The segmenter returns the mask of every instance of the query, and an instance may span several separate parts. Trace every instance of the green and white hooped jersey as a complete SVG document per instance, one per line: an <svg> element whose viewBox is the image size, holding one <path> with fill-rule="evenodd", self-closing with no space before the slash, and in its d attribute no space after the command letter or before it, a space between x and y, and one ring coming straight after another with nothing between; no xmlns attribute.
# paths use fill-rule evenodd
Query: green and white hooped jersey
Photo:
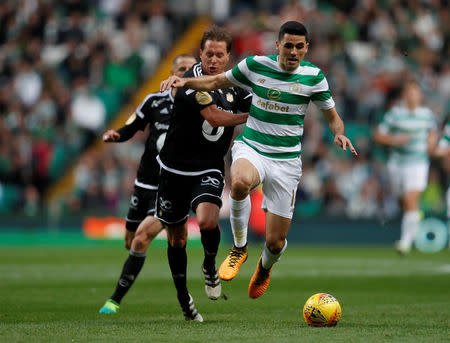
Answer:
<svg viewBox="0 0 450 343"><path fill-rule="evenodd" d="M385 114L383 119L377 128L381 133L394 135L399 134L407 134L409 137L409 142L403 146L390 148L389 162L399 164L410 164L428 162L427 142L430 131L435 130L437 126L435 120L433 113L428 107L418 107L412 112L405 106L395 106Z"/></svg>
<svg viewBox="0 0 450 343"><path fill-rule="evenodd" d="M233 83L251 92L253 97L248 119L243 132L237 139L243 141L259 153L270 158L283 159L297 158L301 153L302 149L303 124L309 102L313 101L320 109L332 109L335 105L327 81L320 69L309 62L302 61L296 70L288 72L279 67L277 54L267 56L252 56L241 61L236 67L226 72L227 79Z"/></svg>
<svg viewBox="0 0 450 343"><path fill-rule="evenodd" d="M447 121L446 125L444 129L443 135L439 142L439 147L446 148L446 149L450 148L450 121Z"/></svg>

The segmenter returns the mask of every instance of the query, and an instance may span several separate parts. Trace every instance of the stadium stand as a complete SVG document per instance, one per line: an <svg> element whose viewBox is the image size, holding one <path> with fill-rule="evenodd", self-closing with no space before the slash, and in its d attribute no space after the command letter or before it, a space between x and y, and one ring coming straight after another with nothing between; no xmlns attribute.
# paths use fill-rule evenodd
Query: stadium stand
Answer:
<svg viewBox="0 0 450 343"><path fill-rule="evenodd" d="M0 213L16 212L36 216L43 204L43 195L51 185L63 175L101 132L135 91L142 80L152 74L161 58L173 42L173 29L184 30L186 19L169 18L169 12L164 1L96 1L90 2L73 0L57 1L33 1L3 1L0 5L0 149Z"/></svg>
<svg viewBox="0 0 450 343"><path fill-rule="evenodd" d="M163 1L117 1L89 2L67 1L22 1L19 7L7 1L0 4L0 177L0 212L37 214L43 193L64 173L116 115L146 77L152 74L161 57L172 47L175 34L185 28L191 13L173 10L175 1L169 1L167 7ZM348 135L358 148L359 156L354 162L334 148L320 113L311 105L306 122L303 159L304 172L297 198L296 215L302 217L316 216L324 213L355 218L391 217L397 215L397 205L388 188L384 166L385 152L371 141L371 132L387 108L397 101L401 81L412 75L420 82L428 105L433 109L440 124L450 111L450 53L449 4L445 1L328 1L300 0L296 1L233 1L232 10L219 20L234 36L233 61L230 66L247 55L273 53L272 43L281 22L294 19L305 23L311 34L311 43L307 58L323 69L327 76L340 114L344 117ZM75 185L68 196L61 200L62 211L75 214L90 211L121 216L125 214L144 140L145 133L129 143L90 150L74 165ZM437 163L432 165L429 188L422 200L422 207L431 212L442 213L444 208L442 199L449 170ZM83 106L95 108L87 116Z"/></svg>

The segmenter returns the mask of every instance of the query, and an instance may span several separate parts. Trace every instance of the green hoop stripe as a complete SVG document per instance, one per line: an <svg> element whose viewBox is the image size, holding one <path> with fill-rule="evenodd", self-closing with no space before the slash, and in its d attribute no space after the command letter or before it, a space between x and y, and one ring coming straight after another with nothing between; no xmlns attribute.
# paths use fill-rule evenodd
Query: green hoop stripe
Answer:
<svg viewBox="0 0 450 343"><path fill-rule="evenodd" d="M246 126L243 132L243 137L257 142L265 145L279 147L292 147L298 145L301 141L301 136L281 136L269 134L262 133Z"/></svg>

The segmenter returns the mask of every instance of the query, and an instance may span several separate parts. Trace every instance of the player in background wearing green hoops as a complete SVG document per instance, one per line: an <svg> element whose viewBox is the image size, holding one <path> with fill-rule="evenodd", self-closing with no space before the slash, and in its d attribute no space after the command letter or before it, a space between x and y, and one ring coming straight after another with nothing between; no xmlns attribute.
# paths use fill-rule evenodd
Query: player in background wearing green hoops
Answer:
<svg viewBox="0 0 450 343"><path fill-rule="evenodd" d="M231 186L230 203L231 211L230 218L234 240L233 248L219 269L219 276L225 280L230 280L237 275L239 268L247 257L247 229L251 206L249 192L262 183L263 187L263 202L262 207L266 212L266 243L249 286L248 293L251 298L256 298L264 294L269 284L272 267L279 259L286 248L288 233L294 208L296 191L302 173L300 156L302 149L303 124L309 102L313 101L322 111L334 136L334 143L344 150L349 149L354 155L358 155L351 142L345 135L344 124L337 112L326 80L321 70L312 64L303 60L309 46L307 29L299 22L292 21L282 24L276 43L277 55L248 57L231 70L217 75L194 78L171 77L161 83L161 92L175 86L208 91L234 86L242 87L253 94L252 104L247 122L243 132L235 141L232 149Z"/></svg>
<svg viewBox="0 0 450 343"><path fill-rule="evenodd" d="M429 155L436 143L437 135L437 128L433 112L428 108L422 105L422 94L418 83L413 80L407 80L404 85L402 92L402 102L388 111L377 128L374 137L375 142L389 147L389 154L387 166L392 191L399 199L403 214L401 224L401 235L400 240L396 242L396 250L401 254L406 254L410 251L421 220L421 215L419 209L419 201L421 193L425 190L428 182L429 160Z"/></svg>
<svg viewBox="0 0 450 343"><path fill-rule="evenodd" d="M450 163L450 118L449 118L444 128L443 134L436 147L434 151L433 156L440 158L445 159L445 163ZM449 231L449 248L450 246L450 184L446 193L446 203L447 223L447 227Z"/></svg>

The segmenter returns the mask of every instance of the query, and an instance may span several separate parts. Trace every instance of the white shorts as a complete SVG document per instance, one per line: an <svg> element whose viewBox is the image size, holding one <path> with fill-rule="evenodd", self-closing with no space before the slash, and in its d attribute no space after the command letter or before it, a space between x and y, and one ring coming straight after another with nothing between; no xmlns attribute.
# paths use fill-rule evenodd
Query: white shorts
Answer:
<svg viewBox="0 0 450 343"><path fill-rule="evenodd" d="M263 195L262 209L283 217L291 219L293 215L295 200L295 196L302 173L302 165L300 157L292 159L271 159L260 154L243 142L235 141L232 150L232 157L233 163L238 159L243 158L249 161L257 170L259 174L260 180L263 185L262 189Z"/></svg>
<svg viewBox="0 0 450 343"><path fill-rule="evenodd" d="M428 179L429 163L414 164L400 165L393 163L388 163L387 167L389 175L391 188L394 195L398 196L402 196L410 191L418 191L422 192L427 188Z"/></svg>

